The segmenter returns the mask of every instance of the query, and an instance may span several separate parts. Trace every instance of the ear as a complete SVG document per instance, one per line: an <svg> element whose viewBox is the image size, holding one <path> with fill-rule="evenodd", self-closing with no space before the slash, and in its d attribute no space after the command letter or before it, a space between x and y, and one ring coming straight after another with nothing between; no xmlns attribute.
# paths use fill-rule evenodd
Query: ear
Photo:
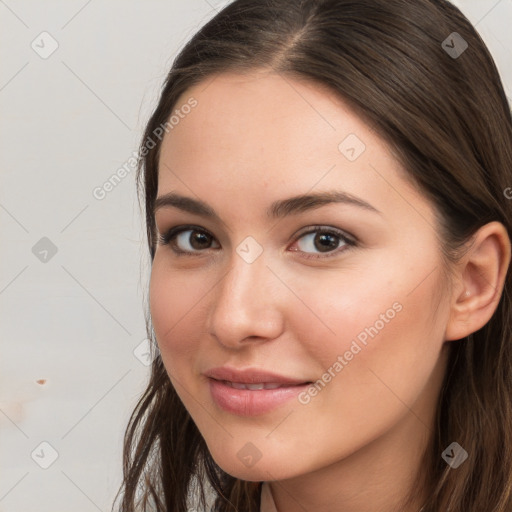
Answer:
<svg viewBox="0 0 512 512"><path fill-rule="evenodd" d="M459 340L480 329L490 320L496 309L502 294L505 279L511 258L511 243L506 228L500 222L494 221L481 227L473 236L469 244L469 249L457 266L458 270L458 285L454 287L451 299L450 315L445 332L445 341Z"/></svg>

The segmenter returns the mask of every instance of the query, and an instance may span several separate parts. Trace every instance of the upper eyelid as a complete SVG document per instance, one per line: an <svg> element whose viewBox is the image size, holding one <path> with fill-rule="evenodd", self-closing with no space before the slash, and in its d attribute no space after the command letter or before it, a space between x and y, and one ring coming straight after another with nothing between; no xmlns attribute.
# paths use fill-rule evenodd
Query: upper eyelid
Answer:
<svg viewBox="0 0 512 512"><path fill-rule="evenodd" d="M296 238L302 237L304 235L319 231L332 232L338 235L338 236L346 238L355 242L357 238L344 230L326 225L322 224L316 224L318 225L313 225L306 227L303 231L301 230L293 236Z"/></svg>

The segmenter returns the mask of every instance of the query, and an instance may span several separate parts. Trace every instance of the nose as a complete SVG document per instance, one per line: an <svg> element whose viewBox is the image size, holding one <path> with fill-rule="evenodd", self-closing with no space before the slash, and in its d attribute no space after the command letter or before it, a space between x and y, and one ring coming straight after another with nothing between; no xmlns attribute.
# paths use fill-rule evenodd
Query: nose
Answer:
<svg viewBox="0 0 512 512"><path fill-rule="evenodd" d="M240 349L248 343L262 342L277 338L281 334L283 326L283 319L282 308L286 299L285 294L285 287L267 265L263 254L252 263L248 263L236 253L232 258L230 268L212 292L211 305L208 327L209 333L221 344L227 348L234 349Z"/></svg>

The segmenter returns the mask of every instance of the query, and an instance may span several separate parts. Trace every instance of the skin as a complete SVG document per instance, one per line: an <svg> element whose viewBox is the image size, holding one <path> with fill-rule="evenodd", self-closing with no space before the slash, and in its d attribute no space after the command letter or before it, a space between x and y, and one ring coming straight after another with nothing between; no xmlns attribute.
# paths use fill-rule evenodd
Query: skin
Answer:
<svg viewBox="0 0 512 512"><path fill-rule="evenodd" d="M503 226L496 222L486 225L476 234L473 247L455 269L453 282L445 279L433 207L405 178L405 173L383 140L336 96L318 84L265 72L247 75L224 73L188 89L178 101L177 108L192 96L199 102L164 138L160 155L158 197L172 191L207 202L219 215L219 221L166 206L155 214L159 234L176 225L195 224L212 234L210 246L190 246L190 231L181 236L178 248L194 252L191 256L174 254L171 244L157 246L150 281L150 311L164 365L176 390L202 434L215 461L229 474L245 480L269 482L278 511L392 512L409 489L432 429L436 405L451 344L486 324L497 306L510 256L510 242ZM396 302L403 306L307 405L293 400L266 414L246 418L223 411L212 401L204 371L213 367L261 368L306 381L316 381L346 352L357 335L373 324ZM271 202L300 194L333 190L344 190L372 204L381 214L347 204L333 203L275 220L264 214ZM321 252L312 235L301 234L312 226L334 227L358 239L354 248L335 236L331 252ZM367 147L355 161L349 161L337 147L350 134L355 134ZM264 249L255 262L247 263L235 249L249 235ZM247 468L236 454L249 441L262 455L256 464ZM418 501L409 512L418 512Z"/></svg>

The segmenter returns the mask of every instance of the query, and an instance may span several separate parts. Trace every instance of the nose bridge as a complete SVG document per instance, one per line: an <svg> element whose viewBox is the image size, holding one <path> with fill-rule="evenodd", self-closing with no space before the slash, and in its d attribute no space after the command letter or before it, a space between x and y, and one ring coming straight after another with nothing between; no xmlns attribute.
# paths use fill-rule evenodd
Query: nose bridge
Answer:
<svg viewBox="0 0 512 512"><path fill-rule="evenodd" d="M238 254L234 254L231 261L230 272L226 275L228 292L230 290L233 295L232 299L242 301L260 294L264 295L269 285L269 279L273 276L266 265L266 259L261 255L252 262L246 260Z"/></svg>
<svg viewBox="0 0 512 512"><path fill-rule="evenodd" d="M239 254L237 249L230 261L229 269L218 284L212 305L210 320L210 332L216 336L221 343L228 345L234 345L248 337L270 338L278 336L281 324L278 298L275 293L276 278L267 266L267 259L261 254L252 261Z"/></svg>

